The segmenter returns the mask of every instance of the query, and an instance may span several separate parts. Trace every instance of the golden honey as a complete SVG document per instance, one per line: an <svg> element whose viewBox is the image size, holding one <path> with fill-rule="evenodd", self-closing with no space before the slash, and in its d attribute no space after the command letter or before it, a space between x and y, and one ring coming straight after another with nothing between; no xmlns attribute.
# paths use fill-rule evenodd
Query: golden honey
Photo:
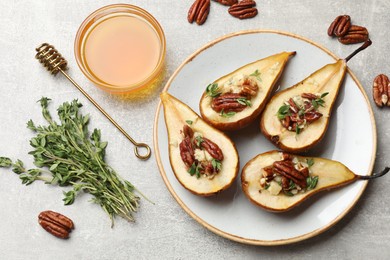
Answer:
<svg viewBox="0 0 390 260"><path fill-rule="evenodd" d="M107 6L100 9L91 14L81 25L76 37L75 44L75 53L77 62L81 70L91 81L104 90L113 93L126 93L146 86L157 77L161 71L165 54L165 38L162 29L156 20L148 13L143 9L130 5L120 4Z"/></svg>

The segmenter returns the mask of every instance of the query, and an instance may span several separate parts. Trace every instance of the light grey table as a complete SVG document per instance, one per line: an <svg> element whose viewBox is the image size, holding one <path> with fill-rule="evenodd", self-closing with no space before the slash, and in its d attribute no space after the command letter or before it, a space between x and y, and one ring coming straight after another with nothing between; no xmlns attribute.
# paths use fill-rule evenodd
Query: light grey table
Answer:
<svg viewBox="0 0 390 260"><path fill-rule="evenodd" d="M146 9L158 19L165 31L167 42L166 74L163 83L149 96L138 94L138 101L132 101L107 94L94 87L79 71L73 55L73 40L79 25L88 14L112 1L59 0L43 1L2 0L0 4L0 80L1 84L0 107L0 154L22 159L31 166L32 162L27 153L30 149L28 141L33 135L24 125L31 118L41 123L40 108L36 102L42 95L54 99L50 108L55 109L60 103L77 98L84 104L84 111L89 112L92 118L91 127L101 128L105 139L109 142L107 157L110 164L124 177L129 180L154 201L155 205L143 201L135 225L118 218L115 227L111 230L109 219L99 207L88 202L91 197L87 194L81 195L72 206L62 206L62 188L54 187L38 182L25 188L16 175L6 170L0 169L0 259L159 259L163 258L188 259L294 258L321 259L337 258L346 259L390 259L390 237L389 176L369 184L361 199L347 216L325 233L300 243L277 247L258 247L239 244L218 236L208 231L185 213L171 196L161 178L154 157L145 162L134 158L132 145L70 84L62 77L52 78L34 58L34 48L42 42L51 42L69 60L70 74L137 140L152 144L153 121L159 93L170 75L187 56L208 42L225 34L246 29L272 29L286 31L301 35L319 43L340 56L345 56L357 47L342 45L327 36L326 31L330 22L339 14L350 14L355 24L364 25L369 29L374 45L349 64L370 96L373 77L380 73L390 74L390 40L390 19L388 15L390 4L389 0L365 1L312 1L308 0L286 1L258 0L259 15L254 19L241 21L230 16L226 7L212 3L210 15L204 26L191 25L186 22L187 11L193 0L126 1ZM64 241L50 236L37 223L37 215L46 208L61 212L71 217L77 225L69 240ZM390 109L377 109L371 100L377 124L378 146L375 170L379 170L390 163L390 133L389 129Z"/></svg>

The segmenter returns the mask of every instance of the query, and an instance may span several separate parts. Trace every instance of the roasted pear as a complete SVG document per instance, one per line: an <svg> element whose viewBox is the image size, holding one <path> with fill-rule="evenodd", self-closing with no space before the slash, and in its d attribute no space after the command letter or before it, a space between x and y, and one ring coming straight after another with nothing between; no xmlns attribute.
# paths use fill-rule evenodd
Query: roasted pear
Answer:
<svg viewBox="0 0 390 260"><path fill-rule="evenodd" d="M322 158L315 158L298 156L277 151L270 151L256 156L245 165L242 171L241 180L243 191L250 201L259 206L269 211L278 212L288 211L316 193L324 190L328 190L346 185L357 180L366 180L376 178L382 176L388 172L389 167L380 173L369 176L356 175L344 165L340 162Z"/></svg>
<svg viewBox="0 0 390 260"><path fill-rule="evenodd" d="M177 99L166 92L162 92L161 97L162 103L164 107L164 116L168 133L169 147L169 156L172 169L177 179L184 188L197 195L204 196L210 196L228 188L232 183L237 175L239 167L239 159L237 151L233 142L224 134L206 123L189 107Z"/></svg>
<svg viewBox="0 0 390 260"><path fill-rule="evenodd" d="M287 62L291 56L295 55L295 52L282 52L248 64L220 78L208 85L200 101L200 112L203 119L211 125L221 130L228 130L228 131L240 129L251 123L259 116L270 96L275 85L283 71Z"/></svg>
<svg viewBox="0 0 390 260"><path fill-rule="evenodd" d="M285 151L296 153L302 152L307 150L319 142L325 134L328 127L330 117L333 108L345 75L347 66L347 61L362 50L371 45L371 41L368 41L344 60L340 59L335 63L326 65L309 76L301 82L274 95L265 108L261 117L260 126L261 130L266 137L277 146Z"/></svg>

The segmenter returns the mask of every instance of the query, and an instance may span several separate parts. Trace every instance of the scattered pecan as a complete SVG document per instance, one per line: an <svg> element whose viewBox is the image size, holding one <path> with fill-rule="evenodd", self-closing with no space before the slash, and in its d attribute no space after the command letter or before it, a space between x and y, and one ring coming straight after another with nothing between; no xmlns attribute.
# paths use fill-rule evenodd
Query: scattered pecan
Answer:
<svg viewBox="0 0 390 260"><path fill-rule="evenodd" d="M269 181L273 179L273 174L274 176L273 170L273 166L271 165L267 167L264 167L263 170L263 177L267 179L267 181Z"/></svg>
<svg viewBox="0 0 390 260"><path fill-rule="evenodd" d="M368 40L369 39L369 35L368 30L364 27L355 25L351 25L347 34L343 36L338 38L339 42L340 42L343 44L352 44L364 42Z"/></svg>
<svg viewBox="0 0 390 260"><path fill-rule="evenodd" d="M292 98L291 97L288 101L289 105L290 105L290 109L295 113L297 113L299 110L298 106L297 106Z"/></svg>
<svg viewBox="0 0 390 260"><path fill-rule="evenodd" d="M193 130L188 125L184 125L183 129L183 133L184 137L188 137L192 138L194 134Z"/></svg>
<svg viewBox="0 0 390 260"><path fill-rule="evenodd" d="M309 176L309 171L308 167L305 167L300 170L298 171L306 178L310 177Z"/></svg>
<svg viewBox="0 0 390 260"><path fill-rule="evenodd" d="M347 34L348 31L351 25L351 20L349 15L341 15L337 17L336 17L334 21L331 24L328 29L328 35L331 36L341 37Z"/></svg>
<svg viewBox="0 0 390 260"><path fill-rule="evenodd" d="M212 109L216 111L217 112L221 112L222 110L225 112L239 112L245 109L246 105L242 104L237 101L237 99L241 98L245 98L246 97L236 93L227 93L219 96L213 99L211 105Z"/></svg>
<svg viewBox="0 0 390 260"><path fill-rule="evenodd" d="M318 96L314 94L310 93L305 93L301 94L301 97L304 98L311 100L314 100L318 98Z"/></svg>
<svg viewBox="0 0 390 260"><path fill-rule="evenodd" d="M290 180L284 176L282 176L281 181L282 186L283 190L288 190L290 186Z"/></svg>
<svg viewBox="0 0 390 260"><path fill-rule="evenodd" d="M246 79L243 83L242 87L242 91L239 93L242 95L250 97L255 96L257 93L259 88L256 82L252 81L248 79Z"/></svg>
<svg viewBox="0 0 390 260"><path fill-rule="evenodd" d="M239 1L237 0L213 0L223 5L229 6L233 6L232 5L237 3Z"/></svg>
<svg viewBox="0 0 390 260"><path fill-rule="evenodd" d="M48 210L49 211L44 211L39 214L38 219L39 224L48 232L57 237L65 239L69 237L69 233L74 229L74 225L71 219L70 219L63 215L59 213Z"/></svg>
<svg viewBox="0 0 390 260"><path fill-rule="evenodd" d="M390 94L390 83L389 79L386 75L382 74L380 74L374 79L373 86L373 98L377 106L381 107L384 106L390 106L390 102L389 98Z"/></svg>
<svg viewBox="0 0 390 260"><path fill-rule="evenodd" d="M187 18L189 23L193 23L195 21L198 25L202 25L206 20L210 10L210 0L196 0L189 9Z"/></svg>
<svg viewBox="0 0 390 260"><path fill-rule="evenodd" d="M183 161L187 167L191 167L191 166L195 161L194 149L193 145L191 141L191 138L187 136L183 140L180 144L179 146L180 150L180 155Z"/></svg>
<svg viewBox="0 0 390 260"><path fill-rule="evenodd" d="M293 156L290 154L283 152L282 153L282 160L291 161L293 160Z"/></svg>
<svg viewBox="0 0 390 260"><path fill-rule="evenodd" d="M258 11L256 7L256 2L252 0L243 0L231 6L228 10L229 14L237 18L242 19L246 19L255 17L258 13Z"/></svg>
<svg viewBox="0 0 390 260"><path fill-rule="evenodd" d="M308 122L310 122L308 123L318 120L321 116L322 118L323 114L319 112L315 111L312 111L305 113L303 118Z"/></svg>
<svg viewBox="0 0 390 260"><path fill-rule="evenodd" d="M203 138L203 142L201 143L201 147L205 149L213 158L218 160L221 161L222 161L224 157L222 152L218 145L213 142L210 140L206 138Z"/></svg>
<svg viewBox="0 0 390 260"><path fill-rule="evenodd" d="M293 162L289 161L277 161L273 163L274 171L279 174L291 180L302 188L306 188L307 184L306 179L300 172L295 169Z"/></svg>

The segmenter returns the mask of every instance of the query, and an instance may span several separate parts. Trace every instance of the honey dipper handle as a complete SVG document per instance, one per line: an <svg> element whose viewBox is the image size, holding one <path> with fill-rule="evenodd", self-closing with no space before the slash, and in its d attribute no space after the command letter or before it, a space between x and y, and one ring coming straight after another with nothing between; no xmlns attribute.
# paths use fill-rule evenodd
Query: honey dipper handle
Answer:
<svg viewBox="0 0 390 260"><path fill-rule="evenodd" d="M142 160L146 160L150 158L151 154L151 150L149 146L147 144L143 143L137 143L112 117L86 92L63 70L60 68L57 69L77 88L94 106L112 123L135 147L134 150L136 157ZM147 150L145 154L140 154L139 152L139 148L143 148Z"/></svg>

